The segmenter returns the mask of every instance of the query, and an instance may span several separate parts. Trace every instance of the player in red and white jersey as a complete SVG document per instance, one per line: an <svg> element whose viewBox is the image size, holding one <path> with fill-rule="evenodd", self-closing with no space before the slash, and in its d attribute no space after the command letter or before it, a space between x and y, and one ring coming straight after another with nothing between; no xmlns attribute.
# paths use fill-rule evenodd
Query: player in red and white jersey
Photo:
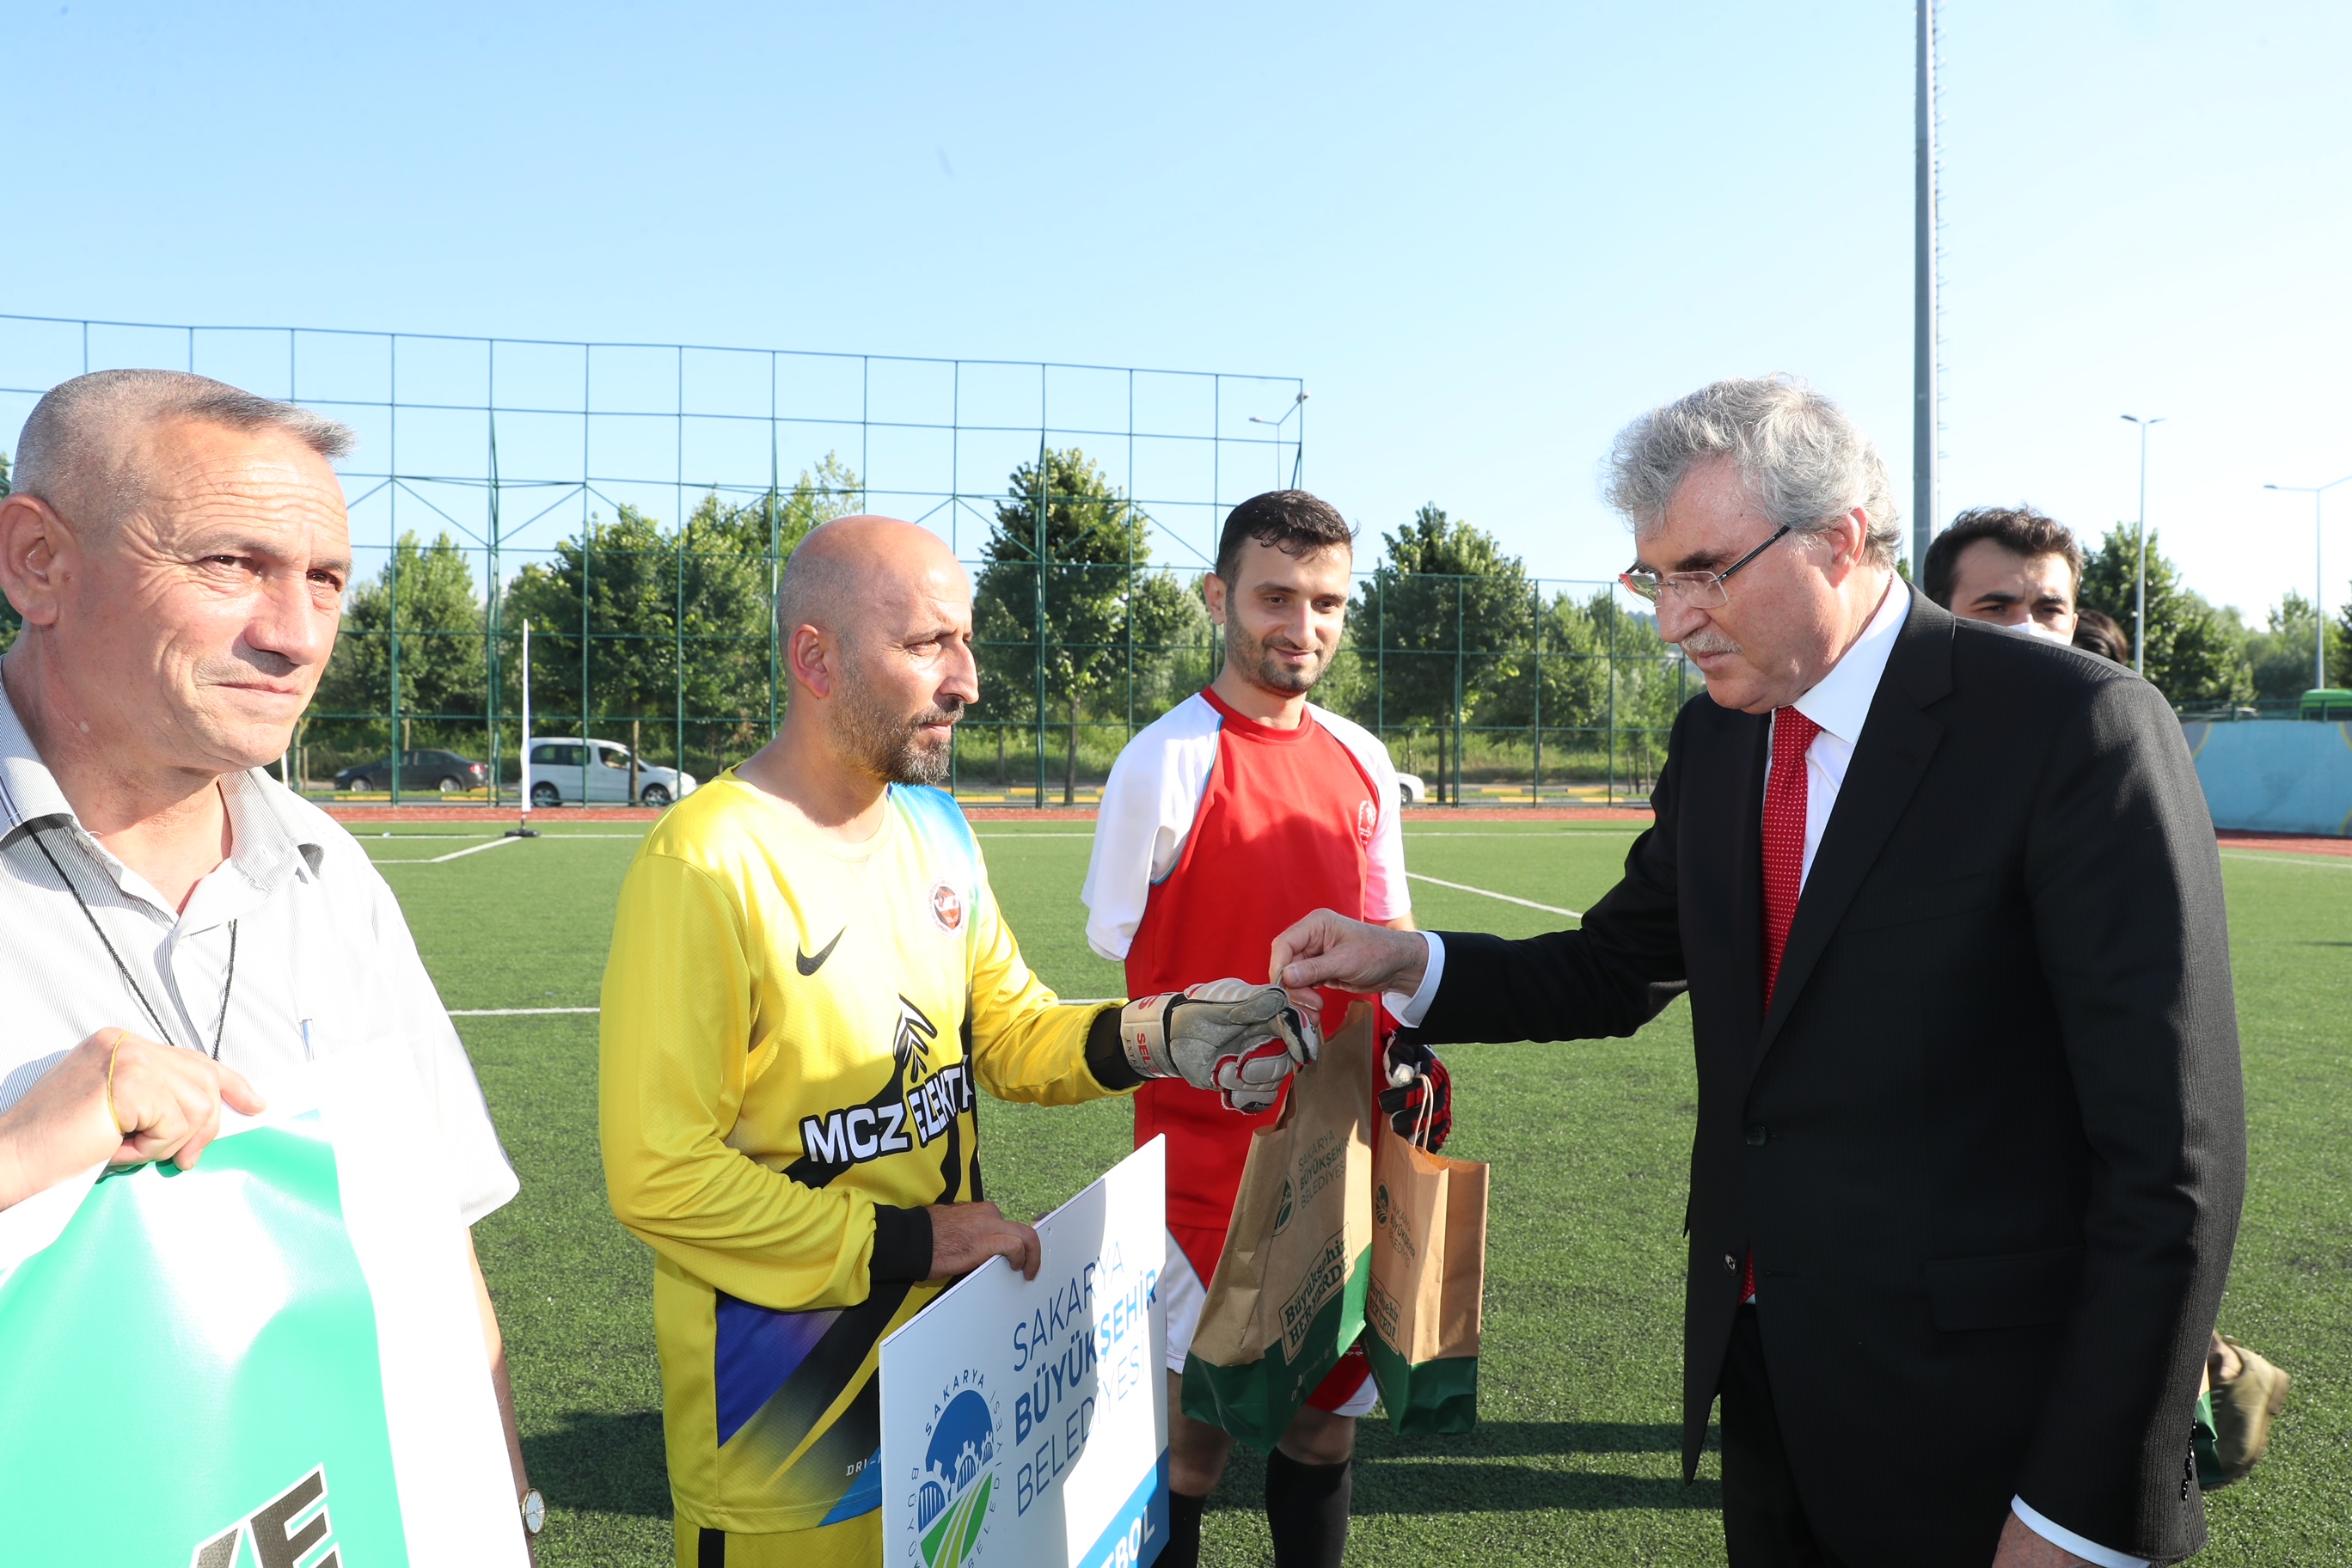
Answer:
<svg viewBox="0 0 2352 1568"><path fill-rule="evenodd" d="M1352 531L1333 507L1301 490L1255 496L1229 514L1204 595L1228 646L1214 683L1139 732L1117 760L1105 788L1083 897L1091 947L1125 965L1130 995L1176 991L1204 974L1257 975L1267 965L1274 938L1295 918L1321 906L1411 930L1396 773L1381 742L1363 728L1306 701L1340 645L1352 568ZM1171 1520L1164 1568L1190 1568L1197 1560L1202 1504L1222 1473L1233 1441L1222 1429L1185 1417L1174 1392L1231 1217L1251 1135L1280 1111L1236 1116L1213 1094L1150 1083L1136 1098L1136 1142L1168 1135L1170 1253L1161 1288L1167 1305L1171 1398ZM1370 1412L1376 1396L1362 1351L1352 1349L1313 1395L1267 1462L1266 1500L1277 1568L1338 1568L1346 1535L1355 1417ZM1449 1111L1444 1070L1423 1047L1392 1047L1420 1076L1381 1098L1402 1132L1417 1123L1434 1147ZM1338 1029L1353 997L1326 991L1323 1028Z"/></svg>

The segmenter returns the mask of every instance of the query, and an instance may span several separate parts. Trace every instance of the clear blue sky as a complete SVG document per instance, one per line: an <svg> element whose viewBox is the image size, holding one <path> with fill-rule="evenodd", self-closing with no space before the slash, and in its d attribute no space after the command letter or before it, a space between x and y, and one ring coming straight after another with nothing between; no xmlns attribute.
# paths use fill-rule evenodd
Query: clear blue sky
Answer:
<svg viewBox="0 0 2352 1568"><path fill-rule="evenodd" d="M1594 464L1626 416L1717 374L1793 370L1843 401L1877 437L1908 500L1913 12L1906 4L1452 6L172 6L6 5L8 222L0 240L0 310L31 313L1067 360L1297 374L1309 388L1306 479L1374 533L1431 499L1496 532L1541 574L1602 576L1625 563L1623 530L1595 500ZM2349 473L2346 72L2352 6L1956 0L1945 11L1946 511L1974 502L2032 500L2091 535L2136 509L2136 435L2119 413L2157 413L2149 516L2196 586L2252 614L2312 577L2309 500L2261 490ZM2330 530L2331 605L2352 575L2352 485Z"/></svg>

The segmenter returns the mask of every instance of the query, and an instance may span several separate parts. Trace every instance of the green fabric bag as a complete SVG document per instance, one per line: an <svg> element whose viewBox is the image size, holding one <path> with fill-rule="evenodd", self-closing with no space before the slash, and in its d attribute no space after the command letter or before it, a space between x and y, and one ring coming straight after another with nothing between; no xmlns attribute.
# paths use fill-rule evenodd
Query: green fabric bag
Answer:
<svg viewBox="0 0 2352 1568"><path fill-rule="evenodd" d="M1273 1126L1254 1132L1227 1236L1183 1369L1182 1406L1185 1412L1268 1452L1362 1329L1370 1273L1373 1009L1358 1002L1313 1066L1296 1074L1282 1115Z"/></svg>
<svg viewBox="0 0 2352 1568"><path fill-rule="evenodd" d="M0 1422L0 1508L8 1561L49 1565L147 1563L199 1568L327 1568L328 1563L382 1568L409 1562L387 1425L373 1301L345 1225L334 1151L316 1112L217 1139L194 1171L150 1164L101 1177L55 1239L0 1279L0 1377L7 1414Z"/></svg>
<svg viewBox="0 0 2352 1568"><path fill-rule="evenodd" d="M1399 1433L1462 1434L1475 1426L1489 1171L1485 1163L1449 1159L1423 1151L1379 1119L1375 1129L1373 1233L1365 1343L1381 1397Z"/></svg>

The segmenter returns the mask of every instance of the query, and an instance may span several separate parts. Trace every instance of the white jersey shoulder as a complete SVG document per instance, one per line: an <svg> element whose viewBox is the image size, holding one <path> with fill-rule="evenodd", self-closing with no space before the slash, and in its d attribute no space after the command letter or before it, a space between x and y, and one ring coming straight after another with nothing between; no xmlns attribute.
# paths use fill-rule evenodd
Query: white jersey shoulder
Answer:
<svg viewBox="0 0 2352 1568"><path fill-rule="evenodd" d="M1176 863L1193 824L1217 756L1222 718L1203 696L1196 692L1138 732L1117 758L1104 788L1082 900L1088 910L1087 932L1090 948L1105 958L1123 963L1141 921L1151 887L1166 878Z"/></svg>
<svg viewBox="0 0 2352 1568"><path fill-rule="evenodd" d="M1412 909L1402 841L1402 795L1395 769L1384 744L1371 731L1347 719L1309 703L1308 714L1351 753L1371 784L1380 811L1373 836L1367 848L1366 920L1384 922L1403 917Z"/></svg>
<svg viewBox="0 0 2352 1568"><path fill-rule="evenodd" d="M1140 925L1151 889L1169 875L1181 856L1217 759L1222 718L1205 699L1197 693L1139 732L1117 759L1105 787L1082 899L1088 910L1087 931L1090 948L1108 959L1123 963ZM1382 743L1361 725L1309 704L1308 715L1352 755L1372 787L1380 813L1368 851L1367 919L1386 921L1410 911L1401 835L1401 799L1394 768Z"/></svg>

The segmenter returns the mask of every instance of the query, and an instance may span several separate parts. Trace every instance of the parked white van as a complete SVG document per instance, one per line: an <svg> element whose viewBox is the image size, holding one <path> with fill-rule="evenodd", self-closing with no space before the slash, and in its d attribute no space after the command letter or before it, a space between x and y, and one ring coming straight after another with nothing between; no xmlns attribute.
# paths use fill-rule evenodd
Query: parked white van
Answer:
<svg viewBox="0 0 2352 1568"><path fill-rule="evenodd" d="M631 754L627 745L609 741L533 737L529 742L530 804L537 809L568 804L629 804ZM639 805L663 807L698 787L693 775L639 761L636 773Z"/></svg>

